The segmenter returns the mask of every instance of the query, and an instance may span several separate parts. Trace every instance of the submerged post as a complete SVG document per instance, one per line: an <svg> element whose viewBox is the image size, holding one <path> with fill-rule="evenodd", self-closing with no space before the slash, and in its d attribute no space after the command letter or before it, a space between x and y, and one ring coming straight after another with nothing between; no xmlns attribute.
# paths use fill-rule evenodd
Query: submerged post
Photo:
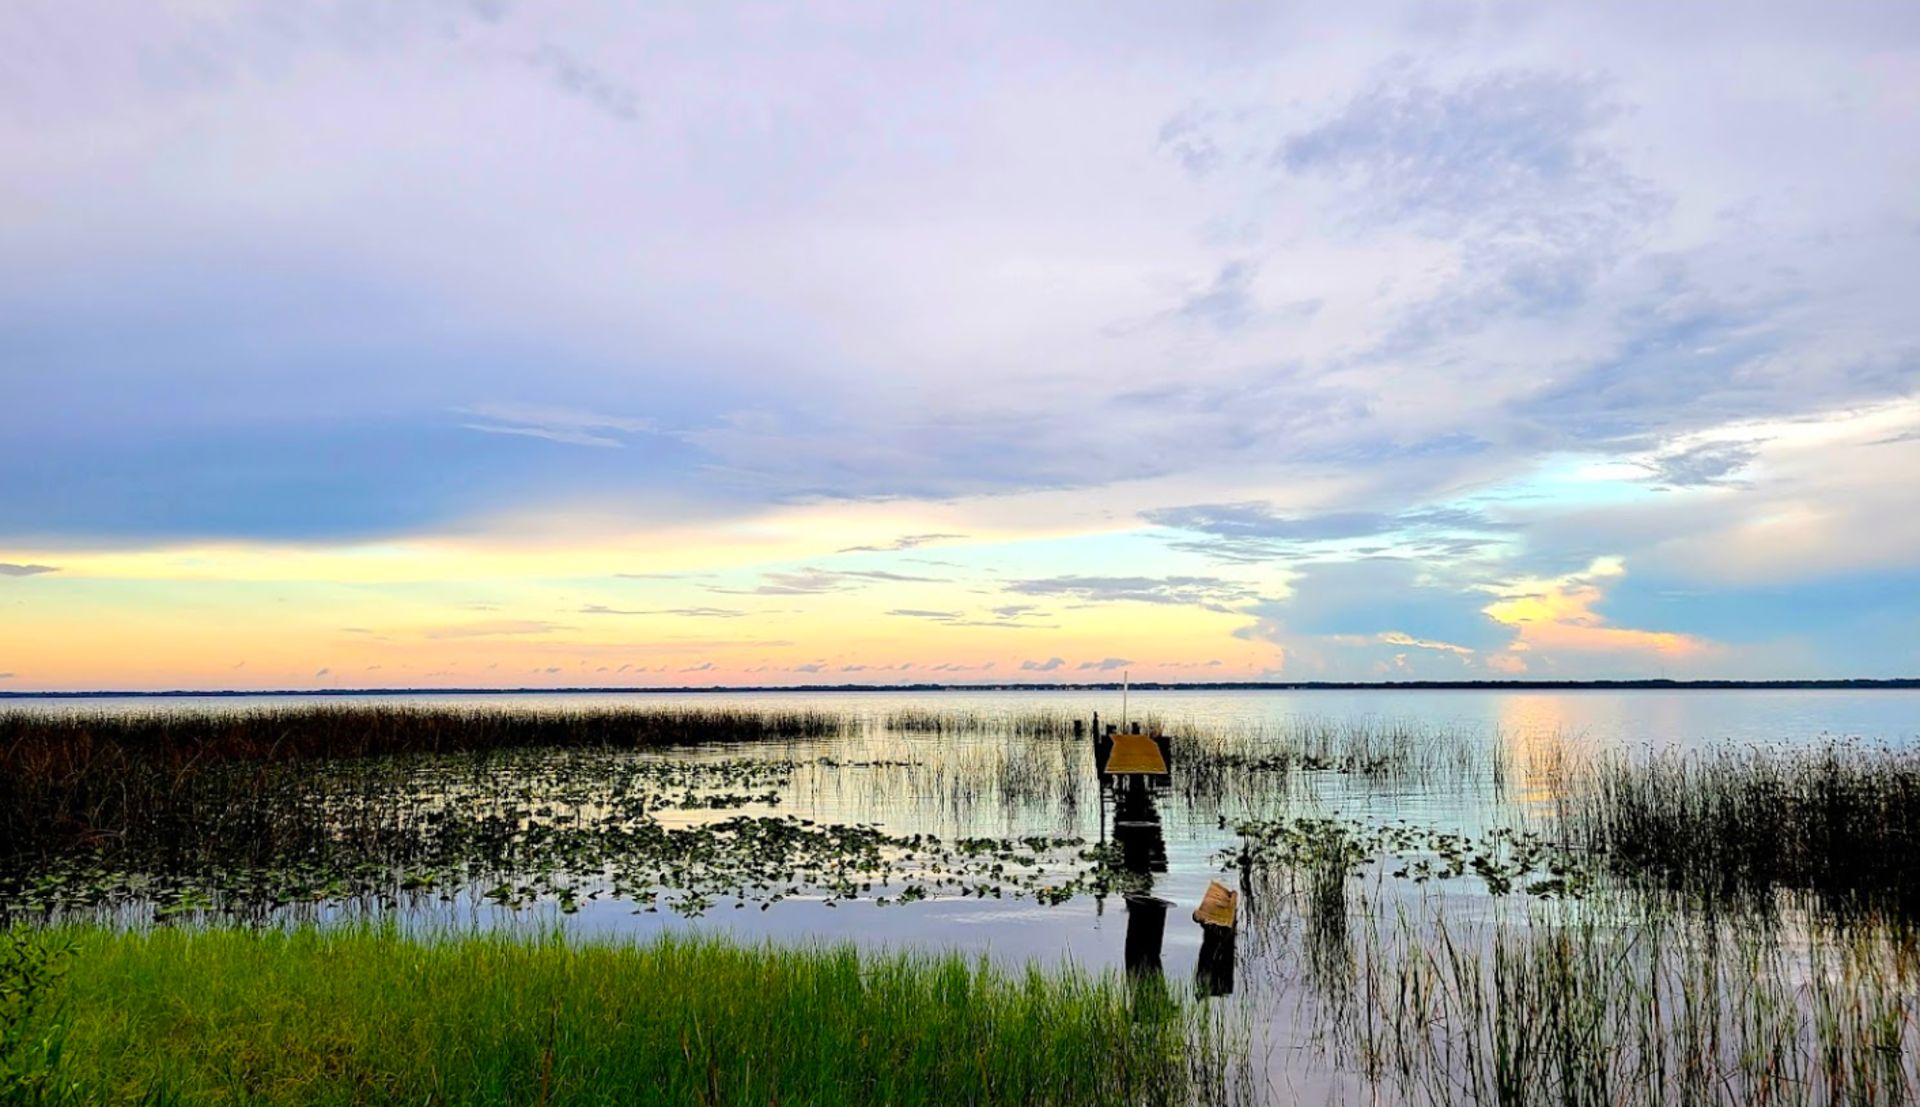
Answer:
<svg viewBox="0 0 1920 1107"><path fill-rule="evenodd" d="M1216 881L1211 881L1203 899L1191 917L1203 927L1203 938L1196 969L1196 985L1202 993L1211 996L1227 995L1233 991L1235 968L1235 943L1237 923L1237 894Z"/></svg>
<svg viewBox="0 0 1920 1107"><path fill-rule="evenodd" d="M1172 902L1155 896L1129 893L1125 897L1128 913L1124 950L1124 960L1127 972L1136 975L1159 975L1162 971L1161 957L1166 913Z"/></svg>

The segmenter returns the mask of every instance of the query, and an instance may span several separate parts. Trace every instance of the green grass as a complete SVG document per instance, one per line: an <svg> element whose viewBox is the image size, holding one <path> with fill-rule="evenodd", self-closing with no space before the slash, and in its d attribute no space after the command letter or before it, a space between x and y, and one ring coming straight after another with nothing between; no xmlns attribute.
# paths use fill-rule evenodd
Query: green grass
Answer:
<svg viewBox="0 0 1920 1107"><path fill-rule="evenodd" d="M567 942L554 935L462 934L409 939L390 929L156 930L144 933L88 929L12 932L11 941L76 945L23 1040L43 1043L51 1026L66 1028L46 1098L92 1103L792 1104L1115 1103L1220 1099L1227 1052L1198 1005L1073 971L1009 973L955 956L859 954L849 948L780 949L674 937L637 944Z"/></svg>

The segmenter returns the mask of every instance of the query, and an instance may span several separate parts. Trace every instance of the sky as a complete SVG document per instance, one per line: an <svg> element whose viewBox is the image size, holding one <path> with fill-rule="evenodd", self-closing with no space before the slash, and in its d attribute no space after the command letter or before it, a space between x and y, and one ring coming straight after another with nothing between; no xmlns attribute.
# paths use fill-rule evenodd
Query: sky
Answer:
<svg viewBox="0 0 1920 1107"><path fill-rule="evenodd" d="M1095 681L1893 677L1920 672L1920 6L1877 3L880 4L15 0L0 9L0 686L0 690L759 685Z"/></svg>

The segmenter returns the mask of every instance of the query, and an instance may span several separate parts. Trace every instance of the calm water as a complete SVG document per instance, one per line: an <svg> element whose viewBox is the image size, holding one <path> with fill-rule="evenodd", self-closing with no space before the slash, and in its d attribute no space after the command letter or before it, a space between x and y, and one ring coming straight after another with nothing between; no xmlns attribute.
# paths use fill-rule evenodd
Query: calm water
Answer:
<svg viewBox="0 0 1920 1107"><path fill-rule="evenodd" d="M1125 714L1245 733L1304 725L1392 727L1498 742L1512 755L1515 776L1496 796L1482 785L1444 780L1394 784L1320 773L1272 795L1194 796L1175 788L1157 799L1148 815L1122 818L1100 795L1089 748L1044 738L1022 743L989 733L963 736L896 733L879 724L889 713L910 708L1008 715L1047 710L1119 723L1123 709L1120 693L1002 692L209 698L18 701L6 706L31 710L236 710L311 702L467 705L516 710L672 704L807 710L864 717L871 724L844 737L638 754L660 759L763 758L797 763L776 804L662 814L686 822L759 814L877 826L889 833L961 837L1073 836L1092 842L1119 841L1146 857L1152 894L1170 901L1160 956L1168 982L1194 980L1203 931L1187 917L1213 879L1234 887L1235 820L1285 811L1471 832L1527 820L1530 805L1549 795L1528 769L1564 753L1616 748L1807 744L1845 737L1898 745L1920 742L1920 693L1896 691L1667 691L1607 692L1365 691L1142 692L1127 698ZM938 891L928 901L882 906L867 898L834 902L805 894L766 906L724 898L697 918L640 910L628 899L599 898L562 917L551 902L510 911L473 896L425 912L426 922L559 922L582 933L722 932L746 940L855 942L868 947L960 949L1011 962L1070 962L1097 970L1122 966L1130 911L1122 897L1081 895L1049 907L1030 897L976 898ZM1255 1024L1269 1082L1280 1098L1365 1100L1364 1085L1320 1066L1287 984L1300 973L1298 950L1243 934L1233 996L1220 1000ZM1456 913L1492 909L1492 900L1469 879L1416 893L1448 897ZM1011 760L1027 755L1036 742L1044 752L1023 764L1022 788L1001 788ZM1417 894L1387 881L1389 895Z"/></svg>
<svg viewBox="0 0 1920 1107"><path fill-rule="evenodd" d="M1132 693L1127 704L1132 715L1217 724L1244 724L1302 719L1394 719L1438 726L1479 728L1519 737L1555 736L1598 743L1691 745L1709 742L1801 742L1835 734L1896 742L1920 740L1920 690L1537 691L1260 691L1152 691ZM48 699L0 700L9 709L58 711L111 710L150 711L229 709L309 703L470 704L496 709L544 709L592 706L670 704L801 709L879 717L906 707L1012 713L1047 709L1119 720L1122 696L1116 692L952 692L426 695L331 697L278 696Z"/></svg>

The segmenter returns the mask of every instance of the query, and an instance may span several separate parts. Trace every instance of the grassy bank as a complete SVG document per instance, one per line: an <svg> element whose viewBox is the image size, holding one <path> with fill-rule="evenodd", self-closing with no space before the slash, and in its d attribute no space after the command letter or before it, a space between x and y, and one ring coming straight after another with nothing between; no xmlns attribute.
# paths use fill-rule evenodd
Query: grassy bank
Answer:
<svg viewBox="0 0 1920 1107"><path fill-rule="evenodd" d="M662 940L643 945L565 943L553 938L464 935L419 942L384 930L160 930L143 934L84 929L14 933L39 944L73 942L63 976L49 987L16 1053L38 1059L50 1027L65 1027L47 1095L76 1102L305 1104L391 1102L463 1104L598 1103L1128 1103L1220 1099L1222 1061L1196 1007L1072 972L1008 974L956 957L858 955L851 950L748 948L706 940ZM1196 1041L1206 1064L1189 1060Z"/></svg>

